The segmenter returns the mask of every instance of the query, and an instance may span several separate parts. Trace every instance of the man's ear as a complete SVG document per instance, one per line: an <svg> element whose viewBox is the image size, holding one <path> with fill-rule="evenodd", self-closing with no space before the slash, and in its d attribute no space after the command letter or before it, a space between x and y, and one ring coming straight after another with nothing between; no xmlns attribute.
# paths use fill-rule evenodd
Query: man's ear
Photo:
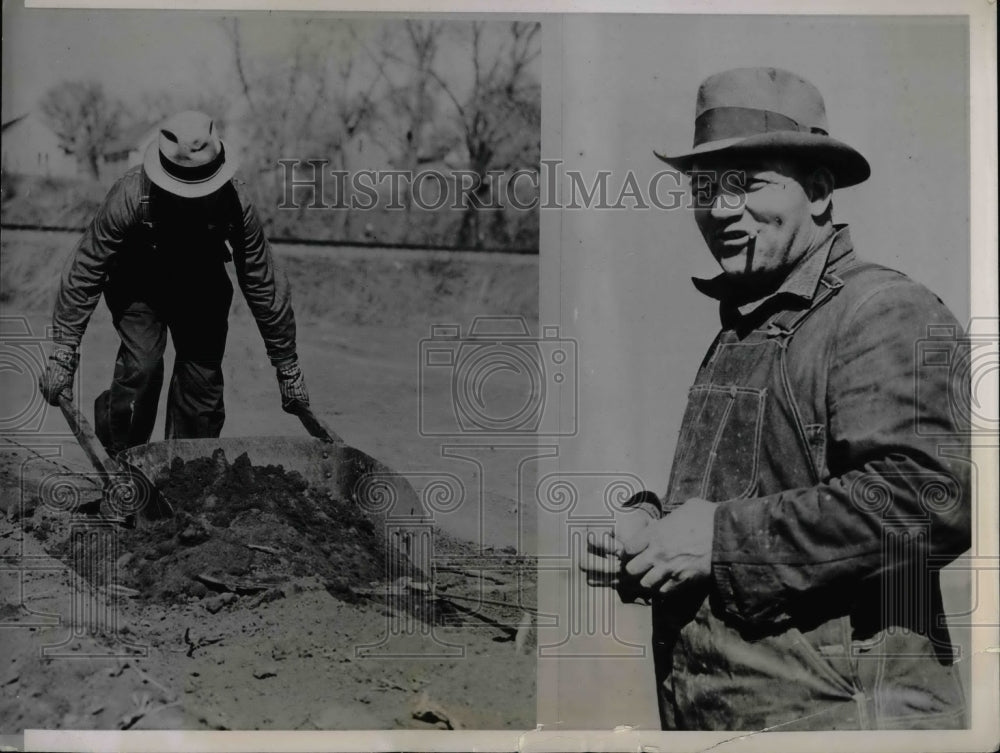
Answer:
<svg viewBox="0 0 1000 753"><path fill-rule="evenodd" d="M832 193L834 189L834 179L831 171L825 166L815 168L808 177L806 189L811 208L811 215L815 218L819 218L829 214L832 201Z"/></svg>

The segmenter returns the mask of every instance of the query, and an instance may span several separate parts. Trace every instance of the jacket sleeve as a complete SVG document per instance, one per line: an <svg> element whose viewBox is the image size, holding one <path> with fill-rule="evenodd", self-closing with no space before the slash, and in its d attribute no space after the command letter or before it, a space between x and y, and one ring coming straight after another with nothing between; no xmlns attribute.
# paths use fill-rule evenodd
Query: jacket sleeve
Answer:
<svg viewBox="0 0 1000 753"><path fill-rule="evenodd" d="M59 344L77 348L81 342L91 316L103 292L110 268L125 244L129 232L138 220L138 194L135 188L136 175L129 174L117 181L112 187L97 213L83 234L73 253L64 266L57 294L53 315L53 340Z"/></svg>
<svg viewBox="0 0 1000 753"><path fill-rule="evenodd" d="M237 192L242 211L243 235L241 249L234 249L234 264L238 282L264 341L267 354L272 364L276 365L285 360L296 357L296 326L292 305L290 288L286 273L274 260L270 245L264 234L253 202L238 183Z"/></svg>
<svg viewBox="0 0 1000 753"><path fill-rule="evenodd" d="M940 567L970 547L971 512L967 409L968 371L955 366L968 363L969 351L957 322L939 300L924 288L908 280L878 290L857 302L840 323L828 365L828 462L831 476L813 487L793 489L761 498L720 502L714 519L712 605L737 622L750 625L782 622L826 594L851 593L867 579L888 577L918 562L929 567Z"/></svg>

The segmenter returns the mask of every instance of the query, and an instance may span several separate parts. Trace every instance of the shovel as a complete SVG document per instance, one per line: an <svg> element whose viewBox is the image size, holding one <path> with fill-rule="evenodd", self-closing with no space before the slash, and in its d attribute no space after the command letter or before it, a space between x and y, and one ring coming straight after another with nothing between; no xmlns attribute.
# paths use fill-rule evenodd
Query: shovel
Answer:
<svg viewBox="0 0 1000 753"><path fill-rule="evenodd" d="M173 516L173 508L154 485L138 468L123 460L112 459L96 436L89 422L70 397L60 395L59 406L71 430L101 479L105 499L112 513L127 520L131 517L135 520L156 520Z"/></svg>
<svg viewBox="0 0 1000 753"><path fill-rule="evenodd" d="M288 409L299 418L307 432L312 436L330 444L346 445L345 441L338 435L322 420L314 414L308 404L296 401Z"/></svg>

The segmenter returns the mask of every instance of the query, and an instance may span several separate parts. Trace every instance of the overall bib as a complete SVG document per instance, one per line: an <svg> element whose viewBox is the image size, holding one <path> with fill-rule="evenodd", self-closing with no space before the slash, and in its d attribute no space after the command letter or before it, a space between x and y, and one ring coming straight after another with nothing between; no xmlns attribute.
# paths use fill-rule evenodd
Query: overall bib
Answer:
<svg viewBox="0 0 1000 753"><path fill-rule="evenodd" d="M932 692L926 700L928 725L962 726L961 715L941 721L964 704L954 668L937 661L925 635L878 633L867 646L859 637L849 609L821 605L805 612L815 616L754 634L723 619L712 608L707 591L653 601L653 645L661 723L664 729L725 730L875 729L893 726L894 692L908 694L904 706L912 707L914 694L922 692L928 674L942 677L940 697ZM689 395L664 506L666 514L693 496L717 502L760 497L819 483L825 465L825 416L816 416L809 405L796 399L788 369L788 346L807 319L838 294L846 281L869 266L859 262L836 275L827 271L808 309L777 312L748 332L724 328L709 351ZM900 727L921 726L910 717ZM928 661L912 661L915 649Z"/></svg>

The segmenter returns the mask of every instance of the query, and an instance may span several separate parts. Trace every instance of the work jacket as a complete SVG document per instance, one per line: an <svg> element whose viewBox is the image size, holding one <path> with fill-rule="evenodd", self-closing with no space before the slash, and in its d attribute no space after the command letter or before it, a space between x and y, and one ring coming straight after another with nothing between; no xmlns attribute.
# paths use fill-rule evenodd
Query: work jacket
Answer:
<svg viewBox="0 0 1000 753"><path fill-rule="evenodd" d="M152 185L141 166L133 167L114 184L64 268L53 314L54 342L77 348L101 293L115 292L107 298L110 307L125 294L139 298L149 297L166 311L191 301L193 297L212 294L203 281L225 278L221 265L232 260L237 280L260 332L270 360L275 364L296 355L296 328L287 276L275 264L253 204L242 185L235 179L220 189L220 197L210 217L185 218L176 198L165 195Z"/></svg>
<svg viewBox="0 0 1000 753"><path fill-rule="evenodd" d="M662 726L669 729L871 729L963 726L965 705L942 607L938 570L970 546L970 506L968 438L968 350L957 321L935 295L900 273L856 258L846 226L838 226L830 240L806 256L776 291L760 300L738 305L725 277L695 282L703 292L720 299L722 329L706 355L690 392L663 506L666 514L692 497L716 501L711 578L705 591L654 601L654 645Z"/></svg>

